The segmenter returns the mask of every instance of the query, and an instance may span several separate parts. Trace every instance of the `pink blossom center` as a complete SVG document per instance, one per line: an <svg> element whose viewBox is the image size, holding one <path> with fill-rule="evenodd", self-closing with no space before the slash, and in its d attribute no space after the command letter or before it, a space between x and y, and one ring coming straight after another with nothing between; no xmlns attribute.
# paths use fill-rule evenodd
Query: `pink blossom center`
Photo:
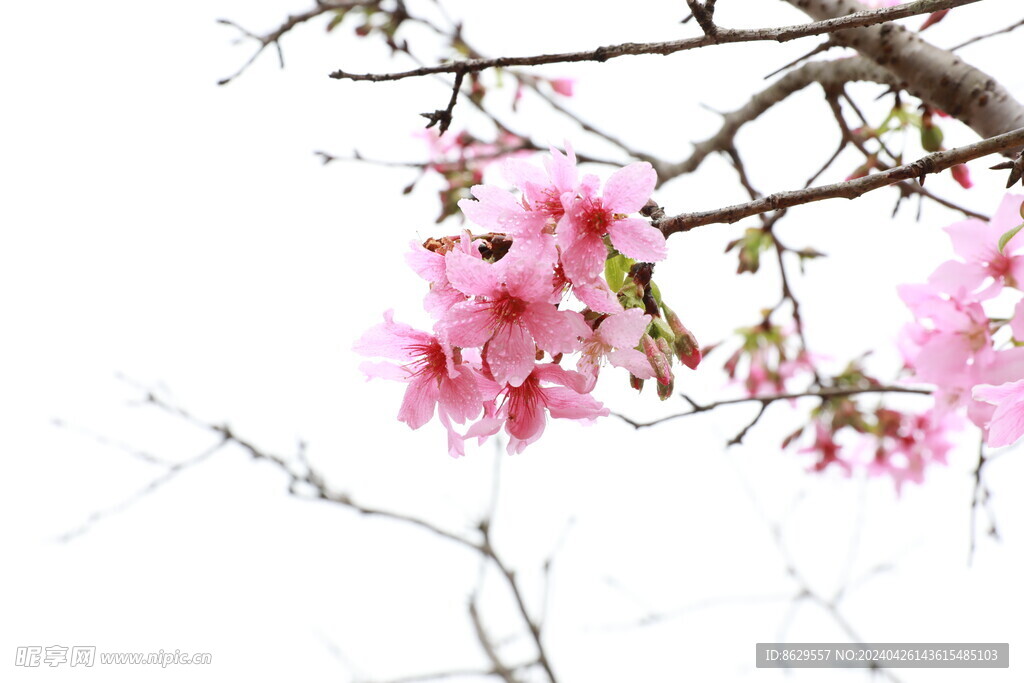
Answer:
<svg viewBox="0 0 1024 683"><path fill-rule="evenodd" d="M546 188L542 191L543 199L539 200L534 208L550 216L557 222L564 214L564 210L559 193L556 188Z"/></svg>
<svg viewBox="0 0 1024 683"><path fill-rule="evenodd" d="M603 207L600 198L586 198L581 201L587 202L581 214L583 218L582 230L586 233L595 235L600 237L607 233L608 226L615 220L615 216L608 210Z"/></svg>
<svg viewBox="0 0 1024 683"><path fill-rule="evenodd" d="M425 376L429 378L441 378L446 372L446 357L443 349L437 341L432 341L428 343L419 343L411 344L407 348L415 358L403 366L410 377Z"/></svg>
<svg viewBox="0 0 1024 683"><path fill-rule="evenodd" d="M534 414L537 409L538 405L546 405L539 381L531 375L518 387L507 386L508 421L516 422L518 418Z"/></svg>
<svg viewBox="0 0 1024 683"><path fill-rule="evenodd" d="M494 301L491 307L491 310L494 321L499 324L509 324L518 322L522 315L527 309L528 303L521 299L508 295L502 298Z"/></svg>

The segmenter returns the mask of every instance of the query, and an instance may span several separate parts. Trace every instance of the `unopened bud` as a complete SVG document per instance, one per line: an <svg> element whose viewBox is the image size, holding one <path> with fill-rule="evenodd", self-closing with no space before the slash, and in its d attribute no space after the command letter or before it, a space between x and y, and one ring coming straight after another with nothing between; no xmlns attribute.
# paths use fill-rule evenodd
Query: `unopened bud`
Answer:
<svg viewBox="0 0 1024 683"><path fill-rule="evenodd" d="M674 351L672 347L664 337L658 337L655 341L659 349L669 362L669 366L671 367L674 355Z"/></svg>
<svg viewBox="0 0 1024 683"><path fill-rule="evenodd" d="M733 353L727 361L725 362L724 367L730 379L735 379L738 364L740 360L742 352L742 348Z"/></svg>
<svg viewBox="0 0 1024 683"><path fill-rule="evenodd" d="M674 391L674 380L670 375L670 380L668 384L663 384L659 382L656 386L659 399L663 401L666 400L672 396Z"/></svg>
<svg viewBox="0 0 1024 683"><path fill-rule="evenodd" d="M672 382L672 373L668 357L662 352L657 343L651 336L645 333L641 338L641 343L643 350L649 361L657 379L659 386L659 395L661 385L669 386Z"/></svg>
<svg viewBox="0 0 1024 683"><path fill-rule="evenodd" d="M630 387L636 391L641 392L644 386L645 380L642 379L630 374L629 383L630 381Z"/></svg>
<svg viewBox="0 0 1024 683"><path fill-rule="evenodd" d="M691 369L696 369L702 358L700 346L695 337L682 323L676 313L663 303L662 308L667 322L675 337L673 346L676 357L684 364Z"/></svg>
<svg viewBox="0 0 1024 683"><path fill-rule="evenodd" d="M973 185L968 168L965 164L958 164L950 168L951 172L955 181L965 189L970 189Z"/></svg>
<svg viewBox="0 0 1024 683"><path fill-rule="evenodd" d="M929 152L937 152L941 150L944 136L940 128L934 125L924 124L921 129L921 144L924 149Z"/></svg>
<svg viewBox="0 0 1024 683"><path fill-rule="evenodd" d="M943 19L950 10L946 9L944 10L939 10L931 13L923 23L919 31L922 31L937 23Z"/></svg>

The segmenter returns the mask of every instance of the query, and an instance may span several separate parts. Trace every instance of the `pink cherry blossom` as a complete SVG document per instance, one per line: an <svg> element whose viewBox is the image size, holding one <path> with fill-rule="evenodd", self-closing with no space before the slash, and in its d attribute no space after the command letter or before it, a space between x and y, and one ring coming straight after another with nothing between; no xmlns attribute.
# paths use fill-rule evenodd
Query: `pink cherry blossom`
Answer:
<svg viewBox="0 0 1024 683"><path fill-rule="evenodd" d="M361 367L369 379L375 377L407 382L408 386L398 416L399 420L416 430L428 422L434 414L436 406L439 419L449 433L449 453L455 457L463 454L462 438L454 431L451 422L461 423L477 417L482 412L483 400L480 391L478 373L461 359L459 353L450 349L438 337L393 320L393 312L389 310L384 315L385 322L370 329L355 343L354 350L362 355L382 357L403 362L400 366L390 363L363 363Z"/></svg>
<svg viewBox="0 0 1024 683"><path fill-rule="evenodd" d="M813 444L798 451L799 454L810 453L816 454L819 458L811 465L811 470L819 472L824 470L833 464L838 465L848 476L852 470L851 464L845 459L839 457L840 445L834 441L833 432L829 427L819 422L815 422L815 440Z"/></svg>
<svg viewBox="0 0 1024 683"><path fill-rule="evenodd" d="M468 219L477 225L511 236L514 246L524 242L533 243L540 239L543 232L548 223L548 216L541 212L531 211L506 190L488 185L476 185L471 190L475 200L466 199L460 200L458 205Z"/></svg>
<svg viewBox="0 0 1024 683"><path fill-rule="evenodd" d="M667 254L664 235L645 220L627 216L640 210L649 198L657 181L656 173L648 162L637 162L615 172L605 184L601 198L590 189L591 185L584 183L585 193L563 193L562 200L565 214L558 224L558 243L562 250L562 261L567 277L573 282L589 280L599 275L607 256L607 251L603 238L607 234L613 247L626 256L639 261L652 262L662 260Z"/></svg>
<svg viewBox="0 0 1024 683"><path fill-rule="evenodd" d="M433 317L438 318L455 304L466 300L467 296L450 285L448 279L444 254L453 249L459 250L476 259L482 258L479 252L474 246L468 231L461 236L434 240L430 249L414 241L410 243L410 251L406 253L406 262L418 275L430 283L428 292L424 298L424 307Z"/></svg>
<svg viewBox="0 0 1024 683"><path fill-rule="evenodd" d="M498 385L520 386L533 370L537 347L553 355L575 351L580 345L579 339L590 335L590 330L579 313L556 308L557 293L554 289L552 265L543 261L533 262L518 261L507 257L494 264L479 261L459 252L451 252L446 256L448 277L454 287L472 298L449 309L440 324L441 332L455 345L465 347L484 347L483 358Z"/></svg>
<svg viewBox="0 0 1024 683"><path fill-rule="evenodd" d="M466 438L479 437L481 441L496 433L503 427L510 438L506 451L510 454L518 453L541 437L546 425L546 413L555 418L589 421L609 414L609 410L584 391L587 379L578 373L568 371L553 363L536 365L526 379L518 386L491 383L492 390L487 392L494 401L492 410L466 432Z"/></svg>
<svg viewBox="0 0 1024 683"><path fill-rule="evenodd" d="M613 366L625 368L635 377L642 379L649 379L655 376L651 364L644 352L635 349L652 318L637 308L631 308L619 313L612 314L602 319L590 337L584 341L580 358L577 362L577 371L589 379L585 389L590 392L596 384L600 366L605 359Z"/></svg>
<svg viewBox="0 0 1024 683"><path fill-rule="evenodd" d="M929 283L951 295L962 288L969 292L975 292L988 282L987 287L975 295L981 300L997 295L1004 286L1017 287L1024 285L1024 230L1014 236L1000 253L998 243L1001 236L1021 224L1022 220L1019 211L1024 196L1006 194L991 221L971 219L955 223L945 228L951 239L956 253L963 260L950 260L939 266L929 279Z"/></svg>
<svg viewBox="0 0 1024 683"><path fill-rule="evenodd" d="M985 384L976 386L973 391L974 398L997 406L987 425L987 445L994 447L1004 446L1016 442L1024 433L1024 378L996 386Z"/></svg>
<svg viewBox="0 0 1024 683"><path fill-rule="evenodd" d="M956 296L945 295L931 285L903 285L898 290L901 297L915 315L918 326L907 331L913 338L913 344L904 343L904 349L912 354L911 366L919 380L942 386L947 385L964 386L972 366L985 366L991 361L993 350L987 315L979 302L970 297L961 289Z"/></svg>
<svg viewBox="0 0 1024 683"><path fill-rule="evenodd" d="M566 153L562 153L554 147L550 148L550 157L544 159L544 170L521 159L508 159L504 165L504 174L511 183L522 191L525 206L530 212L535 212L556 223L564 214L562 196L567 193L575 194L580 191L581 187L576 166L577 162L572 146L566 143ZM597 180L589 175L585 182L589 188L596 184Z"/></svg>
<svg viewBox="0 0 1024 683"><path fill-rule="evenodd" d="M906 482L923 483L925 468L930 464L947 464L947 455L952 446L948 436L961 428L962 420L956 414L930 410L920 414L911 414L885 409L878 411L883 432L873 458L868 467L868 474L872 476L892 476L898 495Z"/></svg>

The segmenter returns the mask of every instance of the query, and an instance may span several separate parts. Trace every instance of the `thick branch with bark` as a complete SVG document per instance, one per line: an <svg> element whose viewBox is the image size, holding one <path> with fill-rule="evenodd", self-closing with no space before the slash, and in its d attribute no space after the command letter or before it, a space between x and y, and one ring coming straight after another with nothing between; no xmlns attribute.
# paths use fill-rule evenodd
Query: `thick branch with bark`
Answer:
<svg viewBox="0 0 1024 683"><path fill-rule="evenodd" d="M936 47L922 39L919 34L899 25L889 23L836 32L831 35L836 42L852 48L891 72L899 81L901 88L964 122L983 138L989 138L1024 126L1024 107L993 77L965 62L952 52ZM845 16L864 7L853 0L785 0L818 21Z"/></svg>

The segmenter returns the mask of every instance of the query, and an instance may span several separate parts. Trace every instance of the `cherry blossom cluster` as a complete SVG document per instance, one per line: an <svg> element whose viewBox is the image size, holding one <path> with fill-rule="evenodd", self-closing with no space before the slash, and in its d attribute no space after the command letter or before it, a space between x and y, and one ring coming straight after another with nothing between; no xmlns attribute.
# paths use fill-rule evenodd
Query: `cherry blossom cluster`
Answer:
<svg viewBox="0 0 1024 683"><path fill-rule="evenodd" d="M792 328L784 328L771 322L767 318L759 324L748 328L742 328L737 331L742 340L742 345L725 361L724 368L730 381L742 384L748 396L754 397L791 391L793 380L806 379L815 373L815 359L797 343Z"/></svg>
<svg viewBox="0 0 1024 683"><path fill-rule="evenodd" d="M969 420L985 431L987 445L995 447L1010 444L1024 435L1024 299L1019 295L1024 288L1024 196L1007 195L990 221L970 219L946 227L957 257L940 265L924 284L901 285L898 293L915 317L901 332L899 345L911 382L933 385L934 406L922 412L904 412L880 405L865 409L854 399L857 393L883 387L855 361L837 376L826 378L836 395L825 400L811 413L811 422L785 438L783 448L793 445L810 429L814 441L798 452L816 456L811 469L819 472L834 466L848 474L860 469L870 476L889 476L899 492L906 482L921 483L928 465L945 463L952 444L949 438ZM789 389L786 383L796 375L785 364L787 337L780 328L767 324L742 331L745 344L725 365L732 376L741 358L748 358L749 368L744 384L752 397ZM857 434L857 439L843 439L840 433Z"/></svg>
<svg viewBox="0 0 1024 683"><path fill-rule="evenodd" d="M941 415L962 409L970 420L985 431L987 445L995 447L1010 444L1024 434L1024 338L1024 299L1019 298L1024 286L1024 210L1022 206L1023 195L1006 195L990 222L970 218L947 227L957 258L943 263L932 274L925 284L903 285L898 292L916 319L902 331L901 348L906 366L917 381L935 385L936 412ZM1003 306L1009 315L996 315ZM1009 311L1013 297L1018 300Z"/></svg>
<svg viewBox="0 0 1024 683"><path fill-rule="evenodd" d="M854 395L840 395L825 400L812 413L813 442L798 452L816 456L810 470L819 472L834 466L848 475L860 470L870 477L887 477L892 480L898 494L907 482L921 484L928 465L946 464L947 453L953 447L949 436L961 428L962 421L957 414L929 409L922 412L905 412L881 405L865 407L856 401ZM871 389L882 385L864 372L856 360L830 382L840 392L844 389ZM791 446L808 428L802 427L784 440L783 447ZM853 438L845 439L839 435L845 432Z"/></svg>
<svg viewBox="0 0 1024 683"><path fill-rule="evenodd" d="M489 184L472 187L473 199L462 199L457 206L480 230L412 244L406 261L430 285L423 304L435 322L429 333L395 321L391 312L355 344L357 352L398 362L366 362L362 366L366 374L408 383L398 418L416 430L435 416L448 432L448 453L463 456L465 440L476 437L482 441L503 429L509 437L508 453L517 453L543 435L547 417L591 421L610 412L591 395L603 364L626 368L634 388L653 378L663 399L671 393L674 358L694 369L702 357L695 338L663 300L651 278L652 264L666 257L665 236L646 219L631 216L645 206L656 184L656 174L648 162L633 163L613 173L602 186L595 175L579 175L571 148L564 154L553 148L542 169L521 158L506 159L503 171L520 195ZM569 354L577 354L572 368Z"/></svg>

